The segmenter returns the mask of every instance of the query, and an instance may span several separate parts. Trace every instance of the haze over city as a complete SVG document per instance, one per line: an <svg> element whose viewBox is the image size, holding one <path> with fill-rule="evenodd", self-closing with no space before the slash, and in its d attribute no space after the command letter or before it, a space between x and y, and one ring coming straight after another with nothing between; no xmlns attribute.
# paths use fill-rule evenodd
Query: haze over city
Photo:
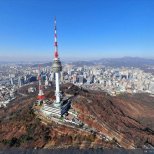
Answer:
<svg viewBox="0 0 154 154"><path fill-rule="evenodd" d="M87 60L91 59L124 57L127 56L135 57L154 58L154 49L153 45L154 39L154 18L153 20L154 12L154 1L150 0L124 0L126 1L118 0L111 0L107 1L103 0L95 0L97 1L87 0L83 1L79 0L74 1L70 0L65 1L61 0L45 0L47 1L39 0L17 0L13 1L9 0L0 0L0 60L3 61L46 61L51 61L53 58L53 37L54 33L52 27L54 17L57 17L59 52L63 54L62 59Z"/></svg>

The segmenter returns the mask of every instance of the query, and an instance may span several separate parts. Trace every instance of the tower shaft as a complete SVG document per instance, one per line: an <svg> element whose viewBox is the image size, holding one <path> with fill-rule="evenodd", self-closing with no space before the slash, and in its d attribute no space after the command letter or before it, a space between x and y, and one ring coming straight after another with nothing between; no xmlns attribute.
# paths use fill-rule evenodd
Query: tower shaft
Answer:
<svg viewBox="0 0 154 154"><path fill-rule="evenodd" d="M60 88L59 83L60 85L59 78L59 73L55 73L56 83L56 89L55 93L56 97L56 102L60 102Z"/></svg>

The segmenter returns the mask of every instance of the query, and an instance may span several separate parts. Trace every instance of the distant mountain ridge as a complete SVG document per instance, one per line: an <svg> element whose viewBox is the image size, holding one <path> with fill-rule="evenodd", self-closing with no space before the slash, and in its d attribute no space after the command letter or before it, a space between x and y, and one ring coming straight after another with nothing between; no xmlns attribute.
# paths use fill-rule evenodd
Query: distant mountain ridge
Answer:
<svg viewBox="0 0 154 154"><path fill-rule="evenodd" d="M154 65L154 59L141 58L137 57L123 57L121 58L102 58L98 60L87 60L87 61L85 60L69 62L70 61L64 61L61 63L66 64L66 63L71 64L77 66L81 66L88 65L86 66L101 65L115 67L123 67L121 66L128 67L139 67L144 68L142 67ZM48 63L41 64L41 66L45 67L46 66L51 66L52 64L52 62L48 62ZM34 64L33 67L38 67L39 64Z"/></svg>
<svg viewBox="0 0 154 154"><path fill-rule="evenodd" d="M135 67L139 67L145 65L154 65L154 59L149 59L134 57L125 57L121 58L116 58L102 59L97 61L97 63L101 63L105 65L114 66L118 66L116 67L120 66Z"/></svg>
<svg viewBox="0 0 154 154"><path fill-rule="evenodd" d="M124 57L122 58L103 58L98 60L90 61L82 61L72 62L72 64L76 65L80 65L80 66L84 65L88 65L88 66L92 65L96 64L94 65L98 64L106 66L119 67L123 66L128 67L142 67L148 65L154 65L154 59L139 58L137 57Z"/></svg>

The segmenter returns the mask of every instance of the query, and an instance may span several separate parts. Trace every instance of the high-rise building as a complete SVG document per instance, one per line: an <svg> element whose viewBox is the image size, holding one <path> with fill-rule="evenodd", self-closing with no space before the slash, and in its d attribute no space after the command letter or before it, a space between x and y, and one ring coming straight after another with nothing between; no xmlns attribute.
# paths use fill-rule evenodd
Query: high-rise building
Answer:
<svg viewBox="0 0 154 154"><path fill-rule="evenodd" d="M45 77L45 87L47 88L49 84L49 83L47 75Z"/></svg>
<svg viewBox="0 0 154 154"><path fill-rule="evenodd" d="M38 101L40 105L40 101L41 103L44 99L45 98L42 87L41 80L40 67L39 65L38 77L39 85Z"/></svg>
<svg viewBox="0 0 154 154"><path fill-rule="evenodd" d="M80 75L78 78L80 84L83 84L84 80L84 77Z"/></svg>
<svg viewBox="0 0 154 154"><path fill-rule="evenodd" d="M11 85L14 85L14 82L12 77L10 80Z"/></svg>
<svg viewBox="0 0 154 154"><path fill-rule="evenodd" d="M22 85L21 81L21 77L19 75L18 80L18 86L21 87Z"/></svg>

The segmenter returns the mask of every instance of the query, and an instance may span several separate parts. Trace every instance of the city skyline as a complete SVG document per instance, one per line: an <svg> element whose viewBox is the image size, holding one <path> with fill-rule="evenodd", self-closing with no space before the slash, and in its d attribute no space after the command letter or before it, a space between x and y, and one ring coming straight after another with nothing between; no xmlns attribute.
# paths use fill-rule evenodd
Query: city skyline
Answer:
<svg viewBox="0 0 154 154"><path fill-rule="evenodd" d="M41 0L26 1L22 0L22 1L17 0L13 1L8 0L0 2L0 22L4 24L0 24L0 61L12 61L21 60L27 61L46 60L48 61L53 59L53 41L54 30L52 29L54 17L57 16L58 26L58 33L59 51L62 56L62 59L79 59L84 60L106 58L115 58L128 56L133 57L139 57L154 58L154 48L152 44L154 40L154 32L153 28L154 22L153 18L154 12L153 10L154 2L150 1L142 1L134 0L124 2L119 0L115 2L116 1L111 0L107 2L98 0L94 2L90 0L82 2L81 0L64 2L60 0L56 1L52 1L46 0L45 2Z"/></svg>

